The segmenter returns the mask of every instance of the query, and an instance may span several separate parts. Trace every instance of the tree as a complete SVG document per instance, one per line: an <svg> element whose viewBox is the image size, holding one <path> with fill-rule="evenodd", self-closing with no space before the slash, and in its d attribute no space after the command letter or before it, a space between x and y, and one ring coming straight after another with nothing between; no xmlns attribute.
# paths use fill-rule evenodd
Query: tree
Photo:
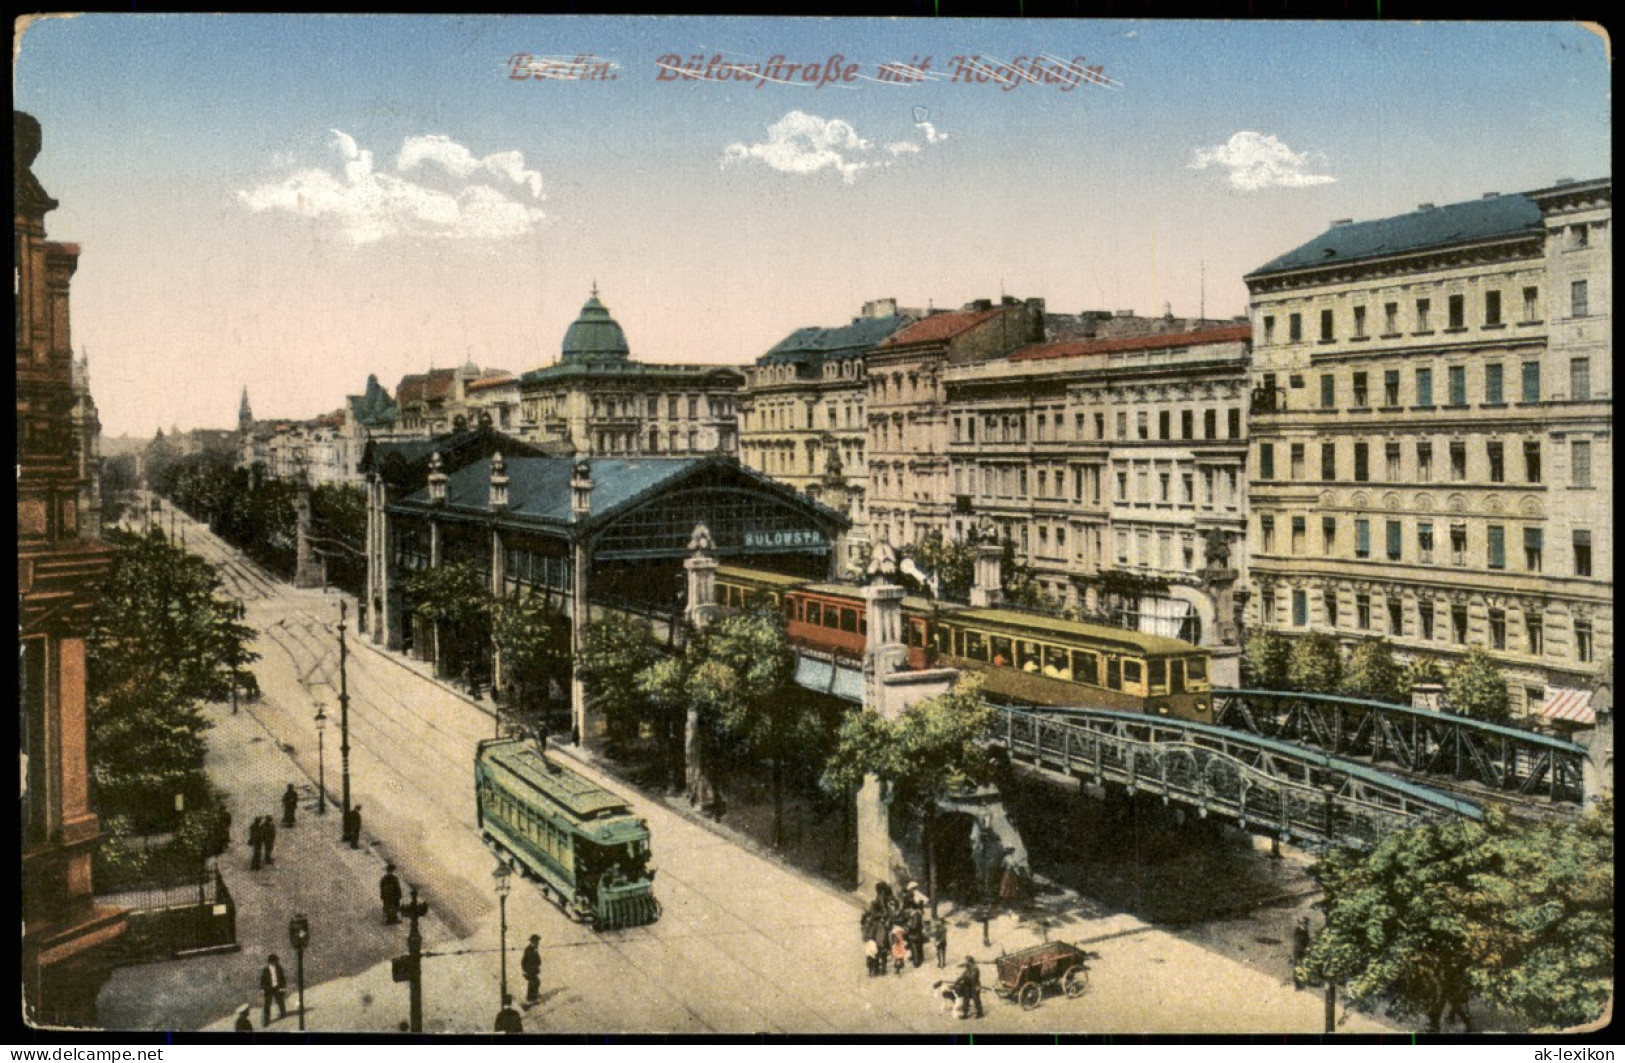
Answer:
<svg viewBox="0 0 1625 1063"><path fill-rule="evenodd" d="M1242 663L1246 674L1245 685L1252 689L1285 691L1291 689L1290 670L1293 645L1285 635L1272 629L1260 629L1251 633L1247 639Z"/></svg>
<svg viewBox="0 0 1625 1063"><path fill-rule="evenodd" d="M1313 694L1335 694L1338 689L1343 667L1336 639L1328 633L1316 632L1298 638L1292 648L1289 666L1289 678L1292 689Z"/></svg>
<svg viewBox="0 0 1625 1063"><path fill-rule="evenodd" d="M926 841L930 891L936 897L935 860L932 825L937 803L953 793L992 781L997 763L984 741L994 712L981 698L977 679L964 679L951 691L909 707L894 720L887 720L868 709L851 710L837 732L835 749L827 762L822 780L827 789L837 792L854 793L871 774L890 791L892 808L902 814L919 816Z"/></svg>
<svg viewBox="0 0 1625 1063"><path fill-rule="evenodd" d="M612 612L584 626L582 644L576 664L587 697L605 719L611 746L616 749L637 732L639 723L650 717L657 705L639 677L662 659L650 624L645 620L616 612ZM681 700L670 703L670 708L680 708Z"/></svg>
<svg viewBox="0 0 1625 1063"><path fill-rule="evenodd" d="M937 577L937 599L963 603L969 601L969 592L973 581L976 550L975 543L947 540L940 529L933 529L917 542L904 546L900 552L904 557L912 558L925 573ZM901 572L898 577L912 589L919 590L916 580Z"/></svg>
<svg viewBox="0 0 1625 1063"><path fill-rule="evenodd" d="M510 699L515 709L523 710L533 706L536 691L546 695L551 681L566 678L570 660L570 621L558 608L553 606L540 594L507 596L496 601L493 609L492 642L501 655L509 689L516 687L523 693L517 700Z"/></svg>
<svg viewBox="0 0 1625 1063"><path fill-rule="evenodd" d="M355 484L316 484L310 492L313 547L325 558L328 577L333 584L358 598L362 597L366 568L365 548L367 521L365 493Z"/></svg>
<svg viewBox="0 0 1625 1063"><path fill-rule="evenodd" d="M1403 690L1409 695L1419 684L1443 684L1446 677L1445 672L1437 659L1430 655L1424 654L1415 658L1405 667L1401 682Z"/></svg>
<svg viewBox="0 0 1625 1063"><path fill-rule="evenodd" d="M1407 690L1400 669L1386 641L1380 638L1366 638L1356 645L1340 685L1340 692L1347 696L1397 704L1408 704Z"/></svg>
<svg viewBox="0 0 1625 1063"><path fill-rule="evenodd" d="M1000 569L1002 595L1005 602L1016 607L1042 612L1055 616L1060 614L1060 602L1043 590L1035 571L1031 566L1017 559L1014 540L1006 534L1001 545L1002 550Z"/></svg>
<svg viewBox="0 0 1625 1063"><path fill-rule="evenodd" d="M495 604L486 576L471 562L456 562L413 571L402 578L400 585L413 613L435 625L437 666L455 673L459 667L473 664L465 657L482 651L490 635L490 623ZM452 653L442 654L440 643L443 637L453 644Z"/></svg>
<svg viewBox="0 0 1625 1063"><path fill-rule="evenodd" d="M1451 670L1446 682L1445 697L1448 710L1452 713L1483 722L1506 723L1510 717L1510 700L1505 679L1491 658L1481 649L1474 648Z"/></svg>

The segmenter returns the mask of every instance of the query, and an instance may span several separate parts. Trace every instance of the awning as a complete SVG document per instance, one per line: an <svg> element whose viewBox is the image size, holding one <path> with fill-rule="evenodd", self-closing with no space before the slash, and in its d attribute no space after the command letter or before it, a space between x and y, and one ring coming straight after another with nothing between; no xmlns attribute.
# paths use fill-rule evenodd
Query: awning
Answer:
<svg viewBox="0 0 1625 1063"><path fill-rule="evenodd" d="M1544 718L1586 725L1595 725L1596 719L1591 703L1592 695L1589 691L1572 689L1555 688L1550 693L1541 713Z"/></svg>

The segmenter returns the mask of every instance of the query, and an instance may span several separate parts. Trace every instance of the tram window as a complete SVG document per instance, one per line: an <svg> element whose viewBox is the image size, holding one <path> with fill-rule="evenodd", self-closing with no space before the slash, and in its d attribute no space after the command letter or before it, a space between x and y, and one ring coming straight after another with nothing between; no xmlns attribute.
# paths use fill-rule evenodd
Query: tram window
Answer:
<svg viewBox="0 0 1625 1063"><path fill-rule="evenodd" d="M930 642L935 651L940 654L952 652L948 648L951 644L951 632L939 625L930 628Z"/></svg>
<svg viewBox="0 0 1625 1063"><path fill-rule="evenodd" d="M866 616L860 615L858 621L858 630L860 634L867 635L867 625Z"/></svg>
<svg viewBox="0 0 1625 1063"><path fill-rule="evenodd" d="M1206 682L1206 663L1203 657L1191 657L1186 659L1186 676L1188 682Z"/></svg>
<svg viewBox="0 0 1625 1063"><path fill-rule="evenodd" d="M1110 690L1122 690L1121 661L1115 657L1107 657L1106 678L1106 685Z"/></svg>
<svg viewBox="0 0 1625 1063"><path fill-rule="evenodd" d="M823 626L834 629L839 627L839 608L828 603L825 603L823 610Z"/></svg>
<svg viewBox="0 0 1625 1063"><path fill-rule="evenodd" d="M1044 655L1043 675L1049 678L1070 681L1073 677L1072 670L1068 667L1069 658L1066 650L1046 645L1043 649Z"/></svg>
<svg viewBox="0 0 1625 1063"><path fill-rule="evenodd" d="M840 629L844 632L856 632L857 628L857 615L855 609L847 608L840 609Z"/></svg>
<svg viewBox="0 0 1625 1063"><path fill-rule="evenodd" d="M1099 686L1100 682L1097 654L1085 651L1073 651L1073 681Z"/></svg>
<svg viewBox="0 0 1625 1063"><path fill-rule="evenodd" d="M911 647L922 648L926 646L925 628L923 623L919 622L913 622L908 625L909 636L909 644Z"/></svg>
<svg viewBox="0 0 1625 1063"><path fill-rule="evenodd" d="M716 585L714 594L715 602L718 606L727 606L728 588L726 585L720 583Z"/></svg>
<svg viewBox="0 0 1625 1063"><path fill-rule="evenodd" d="M811 625L820 625L822 622L822 607L820 603L816 601L808 601L806 604L806 622Z"/></svg>
<svg viewBox="0 0 1625 1063"><path fill-rule="evenodd" d="M1140 661L1125 659L1122 663L1124 682L1137 684L1141 682L1142 676L1142 666Z"/></svg>
<svg viewBox="0 0 1625 1063"><path fill-rule="evenodd" d="M964 638L963 656L970 659L980 661L987 661L989 657L984 638L980 632L972 630L968 630L962 633Z"/></svg>
<svg viewBox="0 0 1625 1063"><path fill-rule="evenodd" d="M1009 666L1013 657L1013 647L1011 638L1000 636L990 636L990 646L992 653L991 663L997 666Z"/></svg>
<svg viewBox="0 0 1625 1063"><path fill-rule="evenodd" d="M1164 687L1167 681L1166 668L1166 662L1161 660L1152 660L1147 662L1148 668L1148 681L1152 687Z"/></svg>
<svg viewBox="0 0 1625 1063"><path fill-rule="evenodd" d="M1027 640L1019 640L1017 644L1018 649L1017 660L1018 665L1024 672L1035 673L1040 670L1039 650L1037 644Z"/></svg>

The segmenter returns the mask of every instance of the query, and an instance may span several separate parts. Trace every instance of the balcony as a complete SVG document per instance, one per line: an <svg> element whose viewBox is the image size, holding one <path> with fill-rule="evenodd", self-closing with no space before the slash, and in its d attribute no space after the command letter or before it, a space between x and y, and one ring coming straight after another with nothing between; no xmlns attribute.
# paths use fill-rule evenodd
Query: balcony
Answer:
<svg viewBox="0 0 1625 1063"><path fill-rule="evenodd" d="M1287 412L1286 389L1273 386L1259 386L1252 389L1248 413L1252 415L1265 415Z"/></svg>

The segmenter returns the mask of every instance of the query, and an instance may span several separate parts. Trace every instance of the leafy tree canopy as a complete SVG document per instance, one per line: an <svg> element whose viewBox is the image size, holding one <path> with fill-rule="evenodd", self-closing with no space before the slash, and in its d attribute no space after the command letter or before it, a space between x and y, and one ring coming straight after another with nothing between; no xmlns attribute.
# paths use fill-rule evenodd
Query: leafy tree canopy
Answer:
<svg viewBox="0 0 1625 1063"><path fill-rule="evenodd" d="M1510 699L1505 678L1490 656L1481 649L1474 648L1450 671L1445 688L1445 701L1450 712L1476 720L1494 723L1506 723L1510 718Z"/></svg>
<svg viewBox="0 0 1625 1063"><path fill-rule="evenodd" d="M1246 673L1245 684L1252 689L1286 691L1291 689L1290 669L1293 644L1285 635L1272 629L1261 629L1251 633L1247 639L1242 663Z"/></svg>
<svg viewBox="0 0 1625 1063"><path fill-rule="evenodd" d="M825 787L839 791L855 789L870 773L891 787L894 806L919 811L931 802L967 786L983 784L992 780L996 765L984 741L993 712L981 699L978 681L967 678L952 691L918 703L890 721L867 709L848 712L837 733L836 746L823 775Z"/></svg>
<svg viewBox="0 0 1625 1063"><path fill-rule="evenodd" d="M1339 690L1342 670L1342 663L1337 640L1328 633L1316 632L1301 637L1293 644L1289 665L1289 678L1292 689L1315 694L1334 694Z"/></svg>
<svg viewBox="0 0 1625 1063"><path fill-rule="evenodd" d="M490 619L495 604L484 575L472 563L460 562L415 570L401 579L400 586L411 602L413 611L424 619L460 627Z"/></svg>
<svg viewBox="0 0 1625 1063"><path fill-rule="evenodd" d="M1387 642L1379 638L1362 639L1356 646L1340 684L1340 692L1347 696L1398 704L1407 704L1409 688Z"/></svg>

